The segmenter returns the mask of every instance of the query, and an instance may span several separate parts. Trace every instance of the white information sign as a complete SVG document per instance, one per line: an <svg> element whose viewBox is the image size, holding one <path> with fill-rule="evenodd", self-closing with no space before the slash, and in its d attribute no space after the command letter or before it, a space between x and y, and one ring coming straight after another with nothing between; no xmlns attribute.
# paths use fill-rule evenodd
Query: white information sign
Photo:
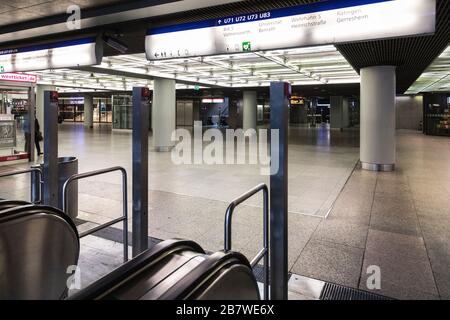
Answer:
<svg viewBox="0 0 450 320"><path fill-rule="evenodd" d="M146 53L149 60L165 59L231 53L331 44L434 33L435 29L436 0L331 0L327 1L270 11L165 27L150 29L146 37Z"/></svg>

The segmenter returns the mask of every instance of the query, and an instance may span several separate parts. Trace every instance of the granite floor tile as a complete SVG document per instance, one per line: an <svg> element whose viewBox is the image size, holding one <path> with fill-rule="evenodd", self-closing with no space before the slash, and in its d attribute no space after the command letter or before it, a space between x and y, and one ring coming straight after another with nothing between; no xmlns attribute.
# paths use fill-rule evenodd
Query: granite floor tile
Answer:
<svg viewBox="0 0 450 320"><path fill-rule="evenodd" d="M364 226L356 224L352 224L347 221L343 221L335 219L327 219L322 221L313 235L313 240L325 241L348 246L364 249L366 245L366 242L368 230L368 226Z"/></svg>
<svg viewBox="0 0 450 320"><path fill-rule="evenodd" d="M367 283L367 279L371 274L367 272L369 266L376 266L380 268L381 276L381 287L384 283L393 284L404 289L406 292L424 292L438 297L438 292L435 283L433 274L429 260L426 258L418 258L405 255L393 255L388 252L383 252L367 249L364 255L364 261L361 276L361 284Z"/></svg>
<svg viewBox="0 0 450 320"><path fill-rule="evenodd" d="M366 250L373 252L395 256L404 256L424 260L428 259L426 248L422 237L416 236L370 229L368 233Z"/></svg>
<svg viewBox="0 0 450 320"><path fill-rule="evenodd" d="M362 249L325 242L319 241L310 241L303 251L299 258L292 268L293 272L300 275L310 277L321 280L341 284L347 286L356 288L358 285L364 250Z"/></svg>

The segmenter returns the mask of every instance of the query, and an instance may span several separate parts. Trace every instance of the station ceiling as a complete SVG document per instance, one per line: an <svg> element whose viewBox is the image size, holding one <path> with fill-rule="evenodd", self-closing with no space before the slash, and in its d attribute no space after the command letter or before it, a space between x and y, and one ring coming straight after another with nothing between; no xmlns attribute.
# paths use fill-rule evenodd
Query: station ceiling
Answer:
<svg viewBox="0 0 450 320"><path fill-rule="evenodd" d="M19 23L32 20L54 16L54 15L65 14L67 9L71 5L78 5L82 10L99 6L106 6L114 4L127 2L127 0L49 0L2 0L0 3L0 26Z"/></svg>
<svg viewBox="0 0 450 320"><path fill-rule="evenodd" d="M403 94L435 59L443 52L450 43L450 0L437 0L436 31L434 35L408 37L391 39L367 41L336 45L338 50L354 68L358 72L364 67L376 65L397 65L397 94ZM233 15L237 13L247 13L310 3L319 2L323 0L270 0L264 1L249 0L241 2L226 4L214 7L195 10L189 13L176 14L162 18L155 22L156 26L173 24Z"/></svg>
<svg viewBox="0 0 450 320"><path fill-rule="evenodd" d="M446 50L430 65L406 92L408 94L415 94L423 92L450 92L450 46L448 46Z"/></svg>
<svg viewBox="0 0 450 320"><path fill-rule="evenodd" d="M75 70L46 70L35 73L39 76L39 83L52 84L63 87L73 87L75 91L89 88L103 90L131 90L133 85L154 85L150 80L156 78L168 78L175 79L178 83L178 87L183 89L194 88L195 84L205 87L222 87L226 88L237 87L268 87L271 81L283 81L290 82L293 86L308 85L339 84L359 83L360 77L333 45L292 49L264 51L256 52L176 59L161 61L148 61L144 54L136 54L105 57L99 66L86 67Z"/></svg>
<svg viewBox="0 0 450 320"><path fill-rule="evenodd" d="M397 66L397 90L399 94L404 93L448 46L450 42L450 0L437 0L436 34L432 35L370 41L336 45L337 51L341 54L356 73L365 66L388 64ZM147 29L151 26L160 26L220 17L242 13L247 13L310 3L317 2L322 0L268 0L226 1L216 0L211 4L221 4L213 6L200 6L196 9L135 20L131 22L89 28L80 32L98 32L102 30L113 30L118 34L123 35L122 39L129 47L131 56L144 52L144 43L143 38ZM22 29L28 25L33 25L35 21L42 25L53 23L58 12L57 2L61 4L59 12L69 3L77 3L87 9L83 12L90 12L100 5L103 8L119 8L124 5L128 7L151 6L163 3L175 4L195 2L190 0L177 1L169 0L132 0L128 1L112 0L60 0L56 1L46 0L2 0L0 7L0 18L4 17L3 24L9 23L0 27L0 37L7 32L13 32L15 26ZM116 56L117 52L111 49L106 48L105 52L106 56ZM38 42L52 37L46 35L32 39ZM174 62L168 69L173 67L177 69L184 62ZM34 17L32 13L27 16L30 11L39 12L43 17ZM66 36L73 37L77 32L66 32ZM55 4L51 9L45 11L45 6L51 6ZM177 73L178 78L184 75L182 71ZM240 77L237 81L246 81L245 77ZM320 83L318 85L325 87L330 84ZM18 17L12 20L6 16ZM233 75L228 75L222 70L225 77ZM257 60L266 59L258 56ZM305 78L297 81L306 81ZM16 24L11 25L14 20Z"/></svg>

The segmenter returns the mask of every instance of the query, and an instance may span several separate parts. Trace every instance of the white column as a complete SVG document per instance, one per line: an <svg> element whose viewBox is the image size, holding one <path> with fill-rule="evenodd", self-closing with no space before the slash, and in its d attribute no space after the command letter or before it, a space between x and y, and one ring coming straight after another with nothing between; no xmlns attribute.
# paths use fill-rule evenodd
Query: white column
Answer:
<svg viewBox="0 0 450 320"><path fill-rule="evenodd" d="M394 171L396 156L395 131L395 101L396 85L395 66L374 66L361 69L361 118L360 125L361 129L360 138L360 158L363 169L377 171Z"/></svg>
<svg viewBox="0 0 450 320"><path fill-rule="evenodd" d="M92 129L93 127L93 96L88 94L84 95L84 127L87 128Z"/></svg>
<svg viewBox="0 0 450 320"><path fill-rule="evenodd" d="M152 111L153 145L156 151L169 151L174 146L174 142L171 139L172 133L175 129L176 123L176 93L175 80L167 79L154 79L154 86L152 106Z"/></svg>
<svg viewBox="0 0 450 320"><path fill-rule="evenodd" d="M257 126L257 93L254 91L244 91L243 94L243 130L254 129L256 130Z"/></svg>
<svg viewBox="0 0 450 320"><path fill-rule="evenodd" d="M340 96L330 96L330 128L341 129L349 127L349 102L347 98Z"/></svg>
<svg viewBox="0 0 450 320"><path fill-rule="evenodd" d="M39 83L36 87L36 118L37 118L41 128L42 134L45 135L45 132L43 131L44 117L44 91L46 91L55 90L55 86L49 85L39 85Z"/></svg>
<svg viewBox="0 0 450 320"><path fill-rule="evenodd" d="M342 111L342 123L344 128L348 128L350 125L350 103L348 98L343 98Z"/></svg>
<svg viewBox="0 0 450 320"><path fill-rule="evenodd" d="M341 96L331 96L330 99L330 128L337 129L342 129L343 127L343 97Z"/></svg>

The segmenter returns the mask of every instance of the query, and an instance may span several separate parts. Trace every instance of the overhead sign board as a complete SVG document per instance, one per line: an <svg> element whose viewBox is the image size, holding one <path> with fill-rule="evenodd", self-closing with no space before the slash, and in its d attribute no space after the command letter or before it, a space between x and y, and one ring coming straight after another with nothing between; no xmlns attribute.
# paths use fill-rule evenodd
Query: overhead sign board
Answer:
<svg viewBox="0 0 450 320"><path fill-rule="evenodd" d="M37 76L32 74L18 73L0 73L0 81L11 81L15 82L32 83L36 83L37 81Z"/></svg>
<svg viewBox="0 0 450 320"><path fill-rule="evenodd" d="M0 72L7 72L32 71L48 69L53 69L74 67L94 65L101 63L103 52L102 43L93 37L45 44L14 49L0 50Z"/></svg>
<svg viewBox="0 0 450 320"><path fill-rule="evenodd" d="M407 36L422 34L429 34L435 32L436 0L329 0L306 5L210 20L171 26L155 28L148 30L146 38L146 51L147 59L152 60L244 52L340 43Z"/></svg>

